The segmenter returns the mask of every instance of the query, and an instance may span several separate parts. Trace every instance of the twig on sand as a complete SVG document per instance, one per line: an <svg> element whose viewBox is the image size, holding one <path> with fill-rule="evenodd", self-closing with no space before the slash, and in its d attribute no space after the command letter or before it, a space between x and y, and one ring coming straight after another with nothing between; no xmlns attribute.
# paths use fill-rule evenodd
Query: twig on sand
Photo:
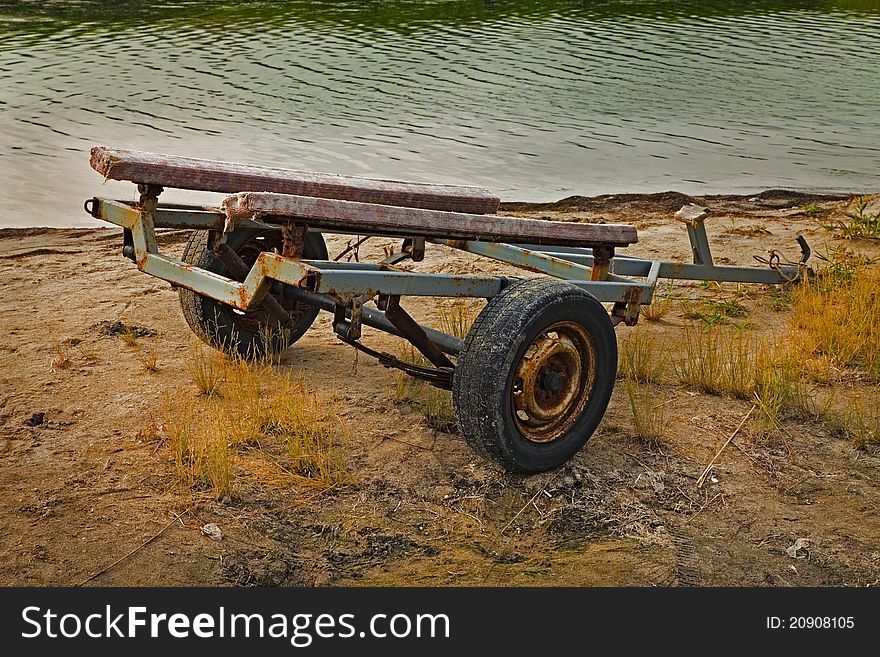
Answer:
<svg viewBox="0 0 880 657"><path fill-rule="evenodd" d="M695 513L686 520L686 522L689 522L695 518L705 509L709 506L717 499L721 497L722 501L724 501L723 495L719 492L707 502L700 507Z"/></svg>
<svg viewBox="0 0 880 657"><path fill-rule="evenodd" d="M742 419L739 424L719 449L713 458L701 474L697 481L698 488L703 486L708 475L714 465L726 447L730 444L741 429L756 407L754 403L752 406Z"/></svg>
<svg viewBox="0 0 880 657"><path fill-rule="evenodd" d="M82 586L103 574L144 548L165 533L175 522L182 521L179 515L175 514L176 517L169 522L158 532L149 538L141 544L123 556L82 581L75 585L78 587Z"/></svg>
<svg viewBox="0 0 880 657"><path fill-rule="evenodd" d="M546 487L542 487L514 516L506 525L502 528L500 533L503 534L522 513L535 501L542 492L545 492Z"/></svg>

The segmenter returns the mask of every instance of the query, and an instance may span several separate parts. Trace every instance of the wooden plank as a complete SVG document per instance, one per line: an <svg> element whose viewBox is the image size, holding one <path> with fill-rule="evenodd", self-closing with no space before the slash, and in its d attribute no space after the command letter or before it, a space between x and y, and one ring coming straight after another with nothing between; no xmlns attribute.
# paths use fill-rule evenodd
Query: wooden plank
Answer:
<svg viewBox="0 0 880 657"><path fill-rule="evenodd" d="M398 236L418 236L494 242L526 242L542 245L573 246L623 246L637 242L637 232L634 226L617 224L589 224L528 219L512 217L449 212L269 193L240 193L225 198L222 206L230 219L258 217L267 222L280 219L296 219L318 228L345 230L356 230Z"/></svg>
<svg viewBox="0 0 880 657"><path fill-rule="evenodd" d="M474 213L479 214L496 212L501 200L490 191L479 187L407 182L364 178L166 155L96 146L91 149L90 166L107 179L122 180L174 188L229 193L250 191L271 192L418 208Z"/></svg>

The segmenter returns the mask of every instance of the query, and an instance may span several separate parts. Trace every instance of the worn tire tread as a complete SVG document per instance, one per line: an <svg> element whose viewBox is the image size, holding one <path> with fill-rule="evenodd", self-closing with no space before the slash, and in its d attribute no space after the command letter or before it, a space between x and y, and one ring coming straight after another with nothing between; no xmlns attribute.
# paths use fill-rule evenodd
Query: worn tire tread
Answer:
<svg viewBox="0 0 880 657"><path fill-rule="evenodd" d="M499 443L495 427L500 420L487 401L497 386L504 385L507 370L499 374L498 367L510 350L519 348L517 338L527 327L534 314L547 304L590 304L589 312L604 318L602 331L610 332L612 340L607 349L612 369L616 371L617 353L611 323L602 304L591 295L571 284L564 281L545 278L535 278L513 283L505 288L489 302L477 318L465 339L453 380L453 398L460 429L469 445L479 454L502 465L508 470L522 472L536 472L530 465L514 462ZM604 395L609 383L604 382L600 394ZM599 411L603 415L607 402L606 398Z"/></svg>

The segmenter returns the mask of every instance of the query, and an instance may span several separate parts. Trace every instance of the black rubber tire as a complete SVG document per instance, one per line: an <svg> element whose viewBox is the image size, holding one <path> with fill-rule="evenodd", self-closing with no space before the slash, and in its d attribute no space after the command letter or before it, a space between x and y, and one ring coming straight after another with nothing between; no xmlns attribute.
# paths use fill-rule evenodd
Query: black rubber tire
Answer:
<svg viewBox="0 0 880 657"><path fill-rule="evenodd" d="M617 349L616 336L608 314L600 302L589 293L567 282L542 278L515 283L502 290L480 313L466 338L453 378L453 401L460 429L469 445L479 453L513 472L535 473L559 467L581 449L596 429L607 408L615 381L617 366ZM592 343L592 390L578 418L558 437L548 442L534 442L521 433L513 414L513 386L520 362L529 346L550 327L561 322L578 326Z"/></svg>
<svg viewBox="0 0 880 657"><path fill-rule="evenodd" d="M246 358L261 358L269 352L279 354L303 336L314 321L319 311L316 307L284 298L285 285L276 282L271 289L272 293L289 311L293 310L299 316L294 325L285 331L267 330L275 322L263 308L243 314L227 305L184 288L178 288L178 295L185 319L195 334L209 345L220 350ZM228 246L241 256L248 266L252 265L260 251L281 250L281 232L276 230L264 230L252 228L241 228L230 233L227 239ZM228 276L226 269L208 247L208 231L197 230L192 233L184 249L183 261L219 275ZM321 233L309 231L306 236L303 254L304 259L326 260L329 256Z"/></svg>

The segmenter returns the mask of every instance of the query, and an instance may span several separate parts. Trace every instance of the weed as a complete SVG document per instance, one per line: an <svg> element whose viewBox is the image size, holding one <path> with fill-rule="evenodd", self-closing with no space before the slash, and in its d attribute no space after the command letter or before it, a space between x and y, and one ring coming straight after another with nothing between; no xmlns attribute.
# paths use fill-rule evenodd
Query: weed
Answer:
<svg viewBox="0 0 880 657"><path fill-rule="evenodd" d="M658 295L655 295L655 300L650 304L640 306L640 315L650 322L660 322L668 312L671 304L671 300L673 289L674 281L670 279L667 293L657 300Z"/></svg>
<svg viewBox="0 0 880 657"><path fill-rule="evenodd" d="M758 346L756 339L745 333L723 333L720 329L698 330L692 326L686 328L683 349L683 358L674 364L675 373L680 382L690 385L705 393L719 395L727 393L742 399L749 399L754 394Z"/></svg>
<svg viewBox="0 0 880 657"><path fill-rule="evenodd" d="M469 331L480 309L472 300L458 299L448 304L441 305L438 310L440 329L441 330L458 338L464 339Z"/></svg>
<svg viewBox="0 0 880 657"><path fill-rule="evenodd" d="M259 330L259 341L262 347L259 352L250 354L248 360L250 360L265 365L275 364L279 362L286 348L289 343L290 329L279 326L267 324L261 324Z"/></svg>
<svg viewBox="0 0 880 657"><path fill-rule="evenodd" d="M139 350L140 346L138 342L138 337L136 332L132 325L125 321L123 330L119 335L124 344L131 349L135 350Z"/></svg>
<svg viewBox="0 0 880 657"><path fill-rule="evenodd" d="M137 358L145 371L152 372L156 372L159 370L158 365L158 356L156 350L152 348L138 352Z"/></svg>
<svg viewBox="0 0 880 657"><path fill-rule="evenodd" d="M764 224L758 224L754 225L737 227L731 227L724 231L727 234L731 234L745 236L755 236L765 234L771 234L769 229Z"/></svg>
<svg viewBox="0 0 880 657"><path fill-rule="evenodd" d="M667 400L664 395L656 390L647 391L635 381L627 380L624 387L629 400L633 421L634 435L645 440L660 442L665 438L669 423L669 416Z"/></svg>
<svg viewBox="0 0 880 657"><path fill-rule="evenodd" d="M282 441L288 460L288 470L307 486L326 489L335 488L350 481L343 459L335 443L336 436L347 432L345 426L337 417L335 405L306 391L302 382L282 374L267 375L265 371L260 377L271 381L271 391L266 385L262 403L253 417L250 433L258 433L264 443L274 437Z"/></svg>
<svg viewBox="0 0 880 657"><path fill-rule="evenodd" d="M433 386L424 381L412 377L400 371L394 371L394 378L395 383L394 396L396 400L406 403L414 410L420 413L428 426L439 431L450 433L457 430L457 422L450 392ZM423 366L430 366L429 362L410 345L405 345L400 354L400 359Z"/></svg>
<svg viewBox="0 0 880 657"><path fill-rule="evenodd" d="M725 290L722 282L713 280L704 280L697 283L697 287L701 289L721 293Z"/></svg>
<svg viewBox="0 0 880 657"><path fill-rule="evenodd" d="M794 292L794 312L792 318L792 338L798 345L804 361L820 362L826 370L854 368L874 381L880 381L880 271L870 267L866 261L852 258L848 251L837 252L835 259L826 259L829 265L801 284Z"/></svg>
<svg viewBox="0 0 880 657"><path fill-rule="evenodd" d="M803 214L810 217L819 217L827 214L829 210L828 208L824 208L814 201L800 206L799 210Z"/></svg>
<svg viewBox="0 0 880 657"><path fill-rule="evenodd" d="M205 395L211 395L218 394L223 382L223 374L225 357L220 353L206 348L204 344L198 341L194 341L189 354L184 359L184 364L193 381L200 392Z"/></svg>
<svg viewBox="0 0 880 657"><path fill-rule="evenodd" d="M636 330L631 333L625 341L621 341L619 352L619 364L618 373L622 378L643 383L658 383L669 365L669 355L665 349L655 349L656 338L645 332Z"/></svg>
<svg viewBox="0 0 880 657"><path fill-rule="evenodd" d="M199 479L203 464L202 457L194 439L196 416L195 405L191 400L185 397L173 398L167 395L164 402L165 432L166 441L171 450L176 472L176 477L179 483L188 488L193 488Z"/></svg>
<svg viewBox="0 0 880 657"><path fill-rule="evenodd" d="M815 276L807 282L812 283L815 288L821 291L830 291L839 286L851 283L854 277L862 273L878 262L877 259L857 254L847 249L842 245L830 248L826 253L817 252L816 257L823 264Z"/></svg>
<svg viewBox="0 0 880 657"><path fill-rule="evenodd" d="M88 345L84 343L80 343L77 347L84 362L91 365L96 364L99 360L99 359L92 346Z"/></svg>
<svg viewBox="0 0 880 657"><path fill-rule="evenodd" d="M72 364L72 360L70 356L69 350L66 345L58 343L53 348L53 358L51 362L51 369L53 372L59 370L68 369Z"/></svg>
<svg viewBox="0 0 880 657"><path fill-rule="evenodd" d="M228 439L222 419L217 419L209 429L213 438L204 442L204 473L203 480L211 489L217 497L232 496L234 489L236 476L234 467L235 453Z"/></svg>
<svg viewBox="0 0 880 657"><path fill-rule="evenodd" d="M136 441L140 443L151 443L163 441L163 433L161 424L155 415L151 413L147 422L136 431L135 436Z"/></svg>
<svg viewBox="0 0 880 657"><path fill-rule="evenodd" d="M664 300L658 302L656 301L646 305L641 305L639 309L641 316L649 322L660 322L668 312L670 304L670 300L667 298L662 299Z"/></svg>
<svg viewBox="0 0 880 657"><path fill-rule="evenodd" d="M306 391L304 384L266 364L237 358L212 360L212 379L222 384L223 393L195 399L185 395L166 404L163 434L173 454L178 481L184 488L211 490L219 497L232 494L235 485L237 464L246 454L249 462L242 465L246 470L257 471L257 463L270 463L271 478L322 490L335 489L352 481L334 440L348 430L338 418L333 404ZM200 366L200 372L209 366Z"/></svg>
<svg viewBox="0 0 880 657"><path fill-rule="evenodd" d="M450 392L433 386L424 381L413 378L400 371L394 371L394 396L396 400L406 403L423 416L428 426L439 431L450 433L456 431L457 424ZM478 313L479 307L472 302L461 300L456 300L438 307L440 329L461 339L467 335ZM399 353L399 357L403 360L423 366L432 365L411 345L405 344Z"/></svg>
<svg viewBox="0 0 880 657"><path fill-rule="evenodd" d="M795 382L795 372L787 356L774 353L763 344L759 349L754 362L754 393L755 413L753 417L759 426L759 434L766 435L780 428L784 412L793 398Z"/></svg>
<svg viewBox="0 0 880 657"><path fill-rule="evenodd" d="M848 239L864 238L869 239L880 239L880 211L873 214L867 212L869 201L868 197L860 196L853 200L850 207L845 214L849 221L838 221L822 225L828 231L840 230L842 237Z"/></svg>
<svg viewBox="0 0 880 657"><path fill-rule="evenodd" d="M792 289L780 286L776 286L770 291L771 309L777 312L781 312L790 309L794 299Z"/></svg>
<svg viewBox="0 0 880 657"><path fill-rule="evenodd" d="M865 403L860 400L851 400L843 410L825 409L822 420L831 431L840 436L851 441L857 449L865 449L868 445L880 442L880 416L876 411L877 399Z"/></svg>
<svg viewBox="0 0 880 657"><path fill-rule="evenodd" d="M704 328L708 329L726 323L729 318L740 318L748 315L748 310L735 299L724 300L720 301L705 299L699 302L682 302L682 316L688 319L700 321Z"/></svg>

